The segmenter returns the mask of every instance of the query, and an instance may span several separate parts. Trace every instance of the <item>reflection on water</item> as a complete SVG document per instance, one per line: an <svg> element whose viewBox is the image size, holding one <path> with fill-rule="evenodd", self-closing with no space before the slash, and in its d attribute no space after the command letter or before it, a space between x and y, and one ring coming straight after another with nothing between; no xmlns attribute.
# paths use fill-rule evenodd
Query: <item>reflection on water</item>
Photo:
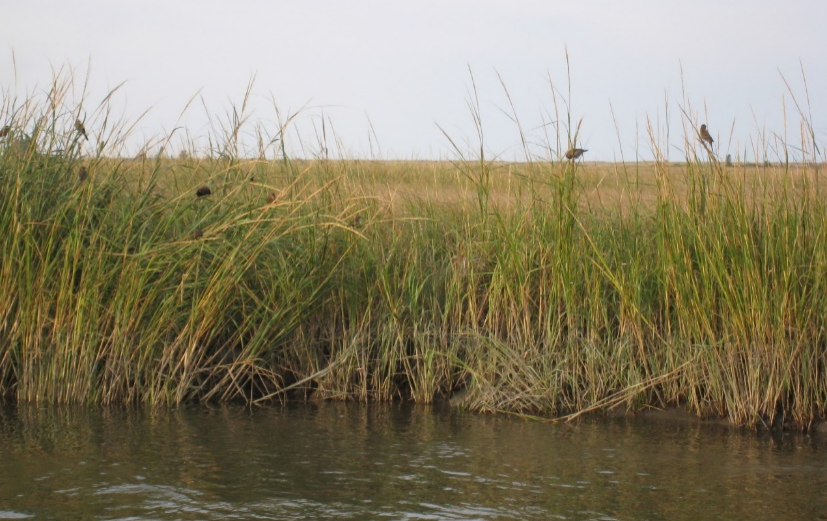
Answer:
<svg viewBox="0 0 827 521"><path fill-rule="evenodd" d="M431 520L452 519L680 520L717 519L827 519L827 461L822 440L797 434L771 435L688 421L645 419L585 420L575 424L552 425L459 412L439 407L323 403L282 408L200 407L165 412L25 407L0 410L0 519L370 519Z"/></svg>

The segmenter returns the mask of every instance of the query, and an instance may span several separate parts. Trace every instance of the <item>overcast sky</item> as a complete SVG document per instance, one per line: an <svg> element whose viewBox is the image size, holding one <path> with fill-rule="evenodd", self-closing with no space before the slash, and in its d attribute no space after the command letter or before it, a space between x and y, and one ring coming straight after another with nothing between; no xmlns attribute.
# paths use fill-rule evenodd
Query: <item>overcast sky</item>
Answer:
<svg viewBox="0 0 827 521"><path fill-rule="evenodd" d="M691 2L648 0L545 1L421 0L417 2L381 1L147 0L127 2L96 0L30 0L0 3L0 87L6 100L34 95L50 86L53 70L73 68L78 84L70 106L80 98L80 86L88 75L88 91L82 109L95 134L94 111L109 90L125 82L112 101L118 112L132 122L149 109L132 134L131 146L185 126L175 135L201 144L210 131L209 115L214 129L234 106L240 107L249 81L255 75L250 107L264 132L274 136L278 126L275 107L284 116L304 107L288 142L296 151L301 139L307 154L318 153L322 119L331 154L337 152L331 137L336 136L346 154L358 157L417 159L454 157L449 137L468 154L479 148L469 103L476 83L487 154L521 159L520 133L509 116L513 112L499 77L504 83L534 153L544 143L556 148L556 123L565 136L566 101L575 122L582 120L578 143L593 160L652 158L647 119L659 128L659 146L665 146L668 114L671 159L683 158L683 110L693 124L707 123L721 155L751 153L757 141L776 135L785 136L794 147L801 144L798 113L782 74L805 111L810 111L818 145L827 141L827 3L823 0L695 0ZM566 71L566 50L570 61L571 85ZM552 87L558 90L557 121ZM193 95L197 101L178 119ZM809 91L809 106L802 76L802 65Z"/></svg>

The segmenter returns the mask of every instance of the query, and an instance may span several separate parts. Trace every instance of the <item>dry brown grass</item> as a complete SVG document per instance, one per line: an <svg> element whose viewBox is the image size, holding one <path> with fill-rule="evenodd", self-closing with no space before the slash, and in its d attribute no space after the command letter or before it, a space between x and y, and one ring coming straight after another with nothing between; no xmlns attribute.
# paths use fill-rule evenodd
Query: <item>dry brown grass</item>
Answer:
<svg viewBox="0 0 827 521"><path fill-rule="evenodd" d="M168 197L185 196L199 186L208 185L220 193L231 189L253 200L265 201L271 193L282 193L298 178L304 191L311 192L333 186L341 200L370 200L389 214L402 216L419 213L415 208L426 204L463 210L477 205L477 180L466 174L481 165L447 161L423 161L323 160L283 162L254 160L229 162L210 159L170 159L157 161L128 160L120 162L137 189L152 172L159 171L157 192ZM689 201L693 178L685 163L627 163L583 162L578 164L576 178L580 188L582 208L596 212L633 210L645 213L654 210L660 193L675 202ZM824 192L823 164L806 164L772 165L736 164L719 170L729 180L728 184L750 204L773 201L781 194L795 195L805 190L816 195ZM555 182L561 171L560 165L553 163L514 163L497 162L488 164L490 172L490 204L499 211L507 213L526 206L537 200L551 200L557 186Z"/></svg>

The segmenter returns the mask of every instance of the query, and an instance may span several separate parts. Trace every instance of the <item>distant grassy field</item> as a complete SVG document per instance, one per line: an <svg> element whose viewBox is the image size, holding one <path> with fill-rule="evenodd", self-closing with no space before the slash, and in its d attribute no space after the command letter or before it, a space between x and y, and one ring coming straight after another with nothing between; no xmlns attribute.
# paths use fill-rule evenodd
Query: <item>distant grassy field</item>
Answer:
<svg viewBox="0 0 827 521"><path fill-rule="evenodd" d="M791 423L805 428L827 414L827 209L821 163L725 166L701 148L687 150L685 163L610 164L548 160L522 163L475 161L254 160L238 158L126 159L80 153L82 142L34 119L16 122L32 133L32 147L7 138L0 154L0 395L16 401L166 404L203 400L238 400L255 403L298 398L431 401L450 398L475 410L560 418L619 406L634 409L680 404L701 416L729 417L735 424L776 426ZM60 141L61 153L48 153L47 143ZM205 185L211 195L195 195Z"/></svg>
<svg viewBox="0 0 827 521"><path fill-rule="evenodd" d="M244 190L245 197L267 196L284 190L300 175L304 189L321 189L333 181L336 190L351 200L366 199L387 211L400 216L413 211L420 203L437 204L456 209L467 209L478 206L478 163L443 161L391 161L354 159L319 161L296 160L287 165L277 161L239 161L232 166L237 171L232 183L236 187L238 175L247 181ZM696 181L694 165L683 163L630 163L578 162L576 179L580 208L613 213L637 209L642 211L655 209L660 196L668 196L675 202L688 202ZM779 194L816 195L826 188L821 164L776 164L763 165L747 164L720 165L719 172L730 186L736 187L749 204L762 204L775 199ZM553 197L556 189L556 176L565 163L545 162L491 162L486 164L490 178L488 202L496 211L509 212L536 201ZM225 191L226 163L208 159L165 159L146 162L135 160L103 160L100 169L117 167L129 173L125 176L136 184L158 169L158 185L166 195L181 194L195 185L212 183Z"/></svg>

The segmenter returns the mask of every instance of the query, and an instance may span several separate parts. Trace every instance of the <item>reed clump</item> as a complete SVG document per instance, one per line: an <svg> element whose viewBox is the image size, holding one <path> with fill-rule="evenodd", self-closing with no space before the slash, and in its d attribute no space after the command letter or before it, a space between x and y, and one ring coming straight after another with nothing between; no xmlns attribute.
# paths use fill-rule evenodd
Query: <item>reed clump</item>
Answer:
<svg viewBox="0 0 827 521"><path fill-rule="evenodd" d="M435 401L463 391L463 403L476 410L559 417L620 404L633 410L680 403L701 416L724 416L744 425L794 423L805 427L827 414L827 211L818 162L726 166L688 144L684 163L595 164L545 159L512 164L485 160L418 162L240 157L228 153L125 159L103 147L90 157L76 134L62 130L52 104L2 114L29 141L5 140L0 156L0 395L15 401L163 405L212 400L256 403L293 398ZM87 122L90 137L104 133ZM125 136L112 135L109 148Z"/></svg>

